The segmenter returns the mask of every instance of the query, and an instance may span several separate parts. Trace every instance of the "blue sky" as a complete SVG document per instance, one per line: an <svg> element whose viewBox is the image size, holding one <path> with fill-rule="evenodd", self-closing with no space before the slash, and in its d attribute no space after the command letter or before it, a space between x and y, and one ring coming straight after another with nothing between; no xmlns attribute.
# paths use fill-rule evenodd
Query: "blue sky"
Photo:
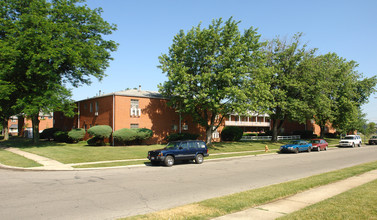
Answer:
<svg viewBox="0 0 377 220"><path fill-rule="evenodd" d="M366 77L377 75L377 1L373 0L319 0L315 1L273 0L258 1L254 0L234 0L230 1L220 0L160 0L156 1L140 0L87 0L86 4L91 8L101 7L104 11L101 16L110 23L116 24L118 29L110 36L105 37L119 43L119 49L112 55L114 59L106 71L107 76L100 83L95 78L90 86L82 86L72 90L74 100L79 100L96 95L99 90L106 93L118 91L128 88L135 88L141 85L143 90L158 91L157 85L165 81L166 77L157 66L159 65L158 58L161 54L166 53L171 45L173 37L182 29L186 31L202 22L202 27L207 27L212 20L220 18L227 19L232 16L236 20L241 21L239 26L241 30L251 27L258 28L258 33L262 35L262 40L268 40L277 36L284 37L289 37L298 32L304 32L304 40L310 48L319 48L317 55L334 52L348 60L356 60L359 64L358 71ZM373 94L369 103L363 106L364 113L367 113L367 120L377 122L377 94Z"/></svg>

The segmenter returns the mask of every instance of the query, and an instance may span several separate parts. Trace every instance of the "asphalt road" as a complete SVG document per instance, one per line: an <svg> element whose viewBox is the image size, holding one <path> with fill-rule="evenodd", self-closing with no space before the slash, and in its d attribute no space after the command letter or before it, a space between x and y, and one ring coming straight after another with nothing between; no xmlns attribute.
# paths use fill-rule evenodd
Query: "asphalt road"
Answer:
<svg viewBox="0 0 377 220"><path fill-rule="evenodd" d="M309 176L316 174L377 160L377 147L370 146L358 148L342 148L332 149L326 152L317 152L294 154L283 154L246 157L242 158L210 161L206 160L201 165L191 164L183 164L170 167L140 167L82 171L22 171L0 170L0 219L111 219L135 215L173 207L206 199Z"/></svg>

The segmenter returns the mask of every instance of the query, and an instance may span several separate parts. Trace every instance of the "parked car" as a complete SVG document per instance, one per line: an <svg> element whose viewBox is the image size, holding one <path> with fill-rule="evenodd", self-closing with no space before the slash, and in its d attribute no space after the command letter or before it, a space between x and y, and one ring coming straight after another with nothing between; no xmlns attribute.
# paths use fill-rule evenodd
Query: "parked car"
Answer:
<svg viewBox="0 0 377 220"><path fill-rule="evenodd" d="M291 152L298 153L304 151L310 152L312 148L312 144L307 142L308 141L300 140L292 140L294 141L290 141L287 145L284 145L280 147L280 152Z"/></svg>
<svg viewBox="0 0 377 220"><path fill-rule="evenodd" d="M151 162L153 166L162 162L167 166L172 166L176 161L180 160L187 161L194 160L196 164L201 164L205 157L209 156L208 149L206 145L203 141L193 140L188 140L184 141L179 141L169 142L165 148L151 151L149 151L147 157Z"/></svg>
<svg viewBox="0 0 377 220"><path fill-rule="evenodd" d="M319 152L322 150L325 150L326 151L328 147L328 143L323 139L313 139L311 140L312 146L312 150L315 149Z"/></svg>
<svg viewBox="0 0 377 220"><path fill-rule="evenodd" d="M377 144L377 136L372 136L369 140L369 145L373 145Z"/></svg>
<svg viewBox="0 0 377 220"><path fill-rule="evenodd" d="M348 135L346 136L339 141L339 146L342 147L354 147L356 146L361 147L362 143L362 140L360 136L358 135Z"/></svg>

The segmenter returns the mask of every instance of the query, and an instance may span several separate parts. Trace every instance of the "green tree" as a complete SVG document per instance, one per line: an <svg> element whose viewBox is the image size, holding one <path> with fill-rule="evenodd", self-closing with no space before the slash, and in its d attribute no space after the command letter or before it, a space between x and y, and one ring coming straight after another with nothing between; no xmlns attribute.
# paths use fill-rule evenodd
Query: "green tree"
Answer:
<svg viewBox="0 0 377 220"><path fill-rule="evenodd" d="M277 141L277 137L285 120L292 120L304 123L307 119L312 117L313 113L309 106L310 95L306 91L308 87L306 69L302 67L302 63L307 57L311 57L314 53L316 49L307 49L307 45L302 45L301 40L302 34L300 33L294 35L291 42L277 38L268 43L264 50L267 57L266 65L272 72L268 79L271 86L271 91L272 98L269 112L272 124L272 141Z"/></svg>
<svg viewBox="0 0 377 220"><path fill-rule="evenodd" d="M257 106L261 108L268 97L268 86L263 80L262 75L268 73L263 66L263 55L261 51L263 44L259 41L260 37L254 28L250 28L241 33L238 28L239 23L231 18L224 22L220 19L212 21L208 28L201 28L200 24L185 33L182 29L175 37L168 53L159 57L160 64L159 68L167 75L168 80L159 86L160 92L165 96L170 98L169 104L176 107L177 111L188 114L197 122L206 129L206 142L210 145L212 134L221 123L226 115L233 112L241 113L247 110L256 110ZM258 102L261 105L252 105Z"/></svg>
<svg viewBox="0 0 377 220"><path fill-rule="evenodd" d="M31 0L27 1L19 0L2 0L0 4L0 51L0 79L11 84L16 88L14 92L17 96L17 106L21 112L32 118L33 128L33 141L38 143L39 137L38 129L39 125L38 114L42 111L63 110L72 113L72 108L67 107L69 102L70 92L65 86L70 84L76 87L82 84L91 84L91 76L100 80L105 76L104 71L108 66L111 59L110 53L116 50L117 44L110 40L105 40L102 36L111 34L116 28L101 18L102 9L91 9L84 5L84 0Z"/></svg>

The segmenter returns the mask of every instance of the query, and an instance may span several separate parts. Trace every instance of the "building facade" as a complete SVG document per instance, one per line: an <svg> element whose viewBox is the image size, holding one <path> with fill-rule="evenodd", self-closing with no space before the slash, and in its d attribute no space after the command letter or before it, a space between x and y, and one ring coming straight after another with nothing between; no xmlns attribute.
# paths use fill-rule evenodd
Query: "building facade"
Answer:
<svg viewBox="0 0 377 220"><path fill-rule="evenodd" d="M13 136L20 136L32 138L32 121L28 118L26 116L26 118L21 115L22 116L11 116L9 120L8 121L9 134ZM40 113L39 116L40 123L39 124L39 132L42 132L44 129L53 127L53 113Z"/></svg>

